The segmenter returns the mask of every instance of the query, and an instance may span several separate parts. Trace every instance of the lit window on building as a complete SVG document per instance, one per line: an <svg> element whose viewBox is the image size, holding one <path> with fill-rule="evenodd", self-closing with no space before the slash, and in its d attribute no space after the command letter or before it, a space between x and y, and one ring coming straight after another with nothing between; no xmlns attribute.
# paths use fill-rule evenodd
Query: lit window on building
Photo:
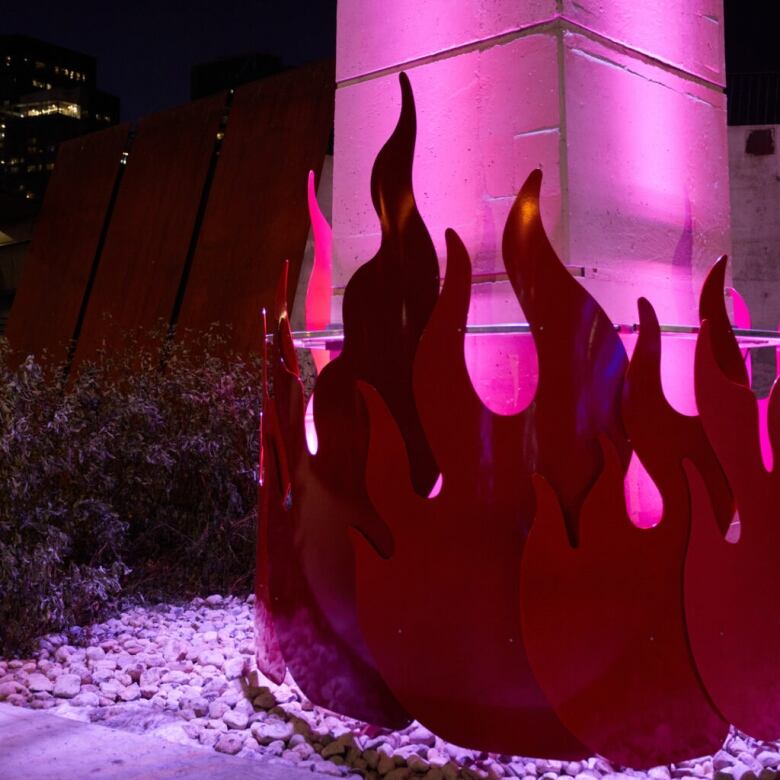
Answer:
<svg viewBox="0 0 780 780"><path fill-rule="evenodd" d="M45 103L38 103L29 105L23 112L23 116L28 117L34 117L52 114L59 114L70 117L80 119L81 117L81 109L78 104L64 101L49 101Z"/></svg>

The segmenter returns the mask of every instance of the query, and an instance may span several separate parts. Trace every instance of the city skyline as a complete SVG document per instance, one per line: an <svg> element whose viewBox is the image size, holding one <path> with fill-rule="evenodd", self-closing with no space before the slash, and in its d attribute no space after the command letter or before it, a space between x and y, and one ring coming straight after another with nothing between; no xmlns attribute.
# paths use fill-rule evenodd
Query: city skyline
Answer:
<svg viewBox="0 0 780 780"><path fill-rule="evenodd" d="M91 0L76 0L66 5L44 2L33 2L4 9L3 33L26 35L95 57L98 63L98 87L121 98L121 119L133 121L147 114L187 102L190 96L190 73L194 65L240 54L261 53L279 56L285 65L293 66L335 55L335 0L297 1L283 4L261 0L254 2L239 0L157 3L146 0L130 3L105 4Z"/></svg>
<svg viewBox="0 0 780 780"><path fill-rule="evenodd" d="M191 69L195 65L226 57L259 53L280 57L285 65L293 66L335 55L336 23L336 0L294 0L283 4L267 0L198 0L192 3L170 2L162 4L146 0L130 3L105 4L94 0L75 0L67 6L48 2L33 2L4 9L4 33L24 34L98 58L98 87L122 98L122 120L136 120L144 115L188 101ZM774 27L754 8L747 8L736 0L725 0L726 54L730 71L780 71L780 53L774 43Z"/></svg>

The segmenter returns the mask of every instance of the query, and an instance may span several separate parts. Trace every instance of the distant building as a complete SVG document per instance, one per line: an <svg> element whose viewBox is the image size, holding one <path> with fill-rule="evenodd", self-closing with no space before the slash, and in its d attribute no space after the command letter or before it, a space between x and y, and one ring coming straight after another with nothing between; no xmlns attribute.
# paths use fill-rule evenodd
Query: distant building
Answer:
<svg viewBox="0 0 780 780"><path fill-rule="evenodd" d="M58 144L62 141L115 124L119 121L119 98L96 88L96 58L21 35L0 35L0 195L35 202L41 201L55 158Z"/></svg>
<svg viewBox="0 0 780 780"><path fill-rule="evenodd" d="M229 89L281 72L286 69L279 57L255 53L235 56L195 65L191 71L191 99L194 100L211 95L222 90Z"/></svg>

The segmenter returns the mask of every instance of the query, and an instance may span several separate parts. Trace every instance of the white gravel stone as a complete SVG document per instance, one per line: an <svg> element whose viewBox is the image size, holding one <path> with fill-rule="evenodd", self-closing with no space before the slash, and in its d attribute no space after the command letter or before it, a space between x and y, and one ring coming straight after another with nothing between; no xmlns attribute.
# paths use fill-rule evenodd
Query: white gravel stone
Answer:
<svg viewBox="0 0 780 780"><path fill-rule="evenodd" d="M119 698L126 702L135 701L141 697L141 692L137 683L132 683L132 684L122 689L118 694Z"/></svg>
<svg viewBox="0 0 780 780"><path fill-rule="evenodd" d="M243 747L243 740L241 736L235 732L227 732L229 733L220 734L214 745L214 749L218 752L234 755L238 753Z"/></svg>
<svg viewBox="0 0 780 780"><path fill-rule="evenodd" d="M0 659L0 701L37 709L55 708L55 714L132 730L150 732L174 741L197 742L225 753L261 758L281 765L352 778L436 780L518 778L533 780L694 780L716 776L725 780L774 780L774 772L780 765L780 743L761 743L732 730L722 750L709 757L639 772L627 769L617 771L602 757L566 762L489 755L447 744L417 722L400 732L366 736L364 725L318 708L288 679L281 685L274 685L255 669L252 603L216 595L181 605L138 606L92 627L41 638L31 659Z"/></svg>
<svg viewBox="0 0 780 780"><path fill-rule="evenodd" d="M222 717L223 722L231 729L240 730L246 729L248 725L248 715L244 712L233 710L227 710Z"/></svg>
<svg viewBox="0 0 780 780"><path fill-rule="evenodd" d="M53 693L55 697L66 699L72 699L80 692L81 684L81 676L67 673L59 676L54 684Z"/></svg>
<svg viewBox="0 0 780 780"><path fill-rule="evenodd" d="M28 692L25 686L16 681L11 680L0 683L0 701L5 700L14 695L24 695Z"/></svg>
<svg viewBox="0 0 780 780"><path fill-rule="evenodd" d="M222 718L224 715L230 708L224 701L218 699L211 702L208 709L209 718L215 719Z"/></svg>
<svg viewBox="0 0 780 780"><path fill-rule="evenodd" d="M72 706L85 707L95 707L99 706L99 695L93 692L82 692L75 696L71 701Z"/></svg>
<svg viewBox="0 0 780 780"><path fill-rule="evenodd" d="M54 687L54 683L45 675L41 673L35 672L29 675L27 686L31 692L51 692Z"/></svg>
<svg viewBox="0 0 780 780"><path fill-rule="evenodd" d="M223 667L225 674L228 679L235 679L240 677L245 673L246 665L245 659L241 656L232 658L225 661Z"/></svg>
<svg viewBox="0 0 780 780"><path fill-rule="evenodd" d="M221 668L226 660L223 655L219 650L208 649L201 652L198 657L198 662L203 666L213 666L217 668Z"/></svg>
<svg viewBox="0 0 780 780"><path fill-rule="evenodd" d="M670 780L670 771L668 767L664 766L657 766L659 767L654 767L648 770L648 777L654 780Z"/></svg>
<svg viewBox="0 0 780 780"><path fill-rule="evenodd" d="M766 768L775 768L780 766L780 753L771 750L767 751L762 751L757 754L756 759Z"/></svg>
<svg viewBox="0 0 780 780"><path fill-rule="evenodd" d="M98 646L94 646L86 648L86 658L91 661L96 662L105 659L106 653L102 647Z"/></svg>
<svg viewBox="0 0 780 780"><path fill-rule="evenodd" d="M337 776L341 776L342 773L340 768L336 765L329 761L322 760L318 760L314 762L312 767L313 771L328 775Z"/></svg>
<svg viewBox="0 0 780 780"><path fill-rule="evenodd" d="M280 720L275 719L257 723L253 723L251 728L252 734L260 745L266 745L276 740L288 740L293 735L294 731L292 724Z"/></svg>
<svg viewBox="0 0 780 780"><path fill-rule="evenodd" d="M206 746L214 747L220 734L216 731L212 730L204 729L199 732L198 739L199 743Z"/></svg>
<svg viewBox="0 0 780 780"><path fill-rule="evenodd" d="M171 683L179 685L185 684L188 682L189 678L188 674L183 671L175 670L171 670L162 675L159 682L166 683Z"/></svg>

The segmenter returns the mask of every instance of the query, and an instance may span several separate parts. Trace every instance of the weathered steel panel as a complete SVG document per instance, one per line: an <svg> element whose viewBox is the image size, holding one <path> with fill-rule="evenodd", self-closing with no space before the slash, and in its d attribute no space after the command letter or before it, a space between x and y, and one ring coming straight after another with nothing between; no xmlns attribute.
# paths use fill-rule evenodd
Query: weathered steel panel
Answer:
<svg viewBox="0 0 780 780"><path fill-rule="evenodd" d="M18 359L30 354L39 355L46 349L57 359L64 359L69 342L73 338L96 254L130 126L124 124L60 144L53 173L50 180L5 332Z"/></svg>
<svg viewBox="0 0 780 780"><path fill-rule="evenodd" d="M225 103L226 93L220 94L145 118L139 123L116 202L75 355L74 364L93 358L102 345L109 350L121 348L129 332L135 331L142 342L148 340L150 331L161 322L167 326L172 314L188 253Z"/></svg>
<svg viewBox="0 0 780 780"><path fill-rule="evenodd" d="M235 94L177 326L180 334L188 329L201 330L216 322L232 326L227 345L242 352L258 352L261 308L272 306L275 288L285 258L290 259L290 289L295 290L309 228L307 209L307 175L310 168L319 174L332 125L334 97L334 63L325 61L238 88Z"/></svg>

